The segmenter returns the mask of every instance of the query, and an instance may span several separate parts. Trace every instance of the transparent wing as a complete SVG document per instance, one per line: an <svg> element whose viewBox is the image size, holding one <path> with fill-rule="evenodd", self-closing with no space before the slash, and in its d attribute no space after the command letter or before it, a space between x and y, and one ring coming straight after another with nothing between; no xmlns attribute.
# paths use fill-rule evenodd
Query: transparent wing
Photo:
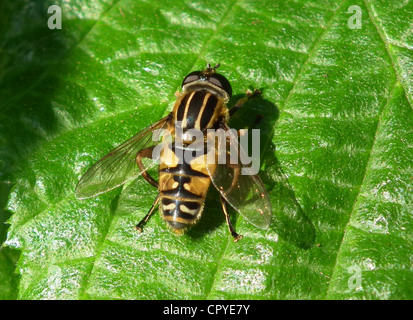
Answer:
<svg viewBox="0 0 413 320"><path fill-rule="evenodd" d="M160 131L153 131L159 129L165 129L169 123L170 117L169 115L154 123L137 134L110 152L96 163L82 176L77 185L75 194L78 199L83 199L92 197L104 193L124 184L128 181L137 177L143 172L155 165L157 160L156 158L146 162L148 162L144 171L139 170L136 161L136 157L139 151L159 144L159 135Z"/></svg>
<svg viewBox="0 0 413 320"><path fill-rule="evenodd" d="M246 159L246 154L240 144L235 130L225 125L222 128L226 135L226 139L218 139L214 145L214 149L208 148L208 159L212 159L211 153L215 153L215 164L208 160L206 166L214 186L231 206L252 224L261 229L267 229L270 225L272 214L272 207L266 190L258 174L256 174L252 168L242 164L241 158ZM226 164L220 164L224 160ZM209 141L212 137L208 137Z"/></svg>

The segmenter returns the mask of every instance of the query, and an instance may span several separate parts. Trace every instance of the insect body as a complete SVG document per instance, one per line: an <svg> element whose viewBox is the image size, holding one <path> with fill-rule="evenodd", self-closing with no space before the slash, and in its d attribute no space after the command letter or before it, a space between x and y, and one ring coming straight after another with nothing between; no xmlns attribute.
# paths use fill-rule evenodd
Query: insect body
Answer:
<svg viewBox="0 0 413 320"><path fill-rule="evenodd" d="M241 169L249 170L240 163L231 163L227 161L223 164L206 161L211 149L207 143L209 129L221 129L228 134L224 144L232 144L239 157L243 152L237 138L232 136L227 123L230 117L249 97L242 99L230 109L227 108L227 103L232 94L231 85L225 77L215 71L219 64L213 68L209 65L202 71L195 71L186 76L182 84L182 92L177 93L177 99L171 113L142 131L112 151L100 160L86 172L77 185L76 194L78 199L88 198L111 190L140 175L160 191L148 213L136 226L137 230L142 231L142 226L149 218L159 204L163 217L177 234L182 234L187 226L195 224L200 217L203 210L205 197L212 182L220 194L221 203L229 229L236 242L241 238L232 227L227 209L228 203L249 221L258 227L265 229L269 226L272 212L270 203L264 187L258 175L254 174L241 174ZM152 178L146 171L159 160L159 182ZM212 158L216 159L219 154L229 157L226 147L223 151L214 145ZM161 144L157 136L159 131L166 130L173 139L169 142L164 136ZM195 142L191 133L195 131L202 135L201 141ZM151 159L150 164L145 166L142 162L144 158ZM160 145L163 145L159 153L155 152Z"/></svg>

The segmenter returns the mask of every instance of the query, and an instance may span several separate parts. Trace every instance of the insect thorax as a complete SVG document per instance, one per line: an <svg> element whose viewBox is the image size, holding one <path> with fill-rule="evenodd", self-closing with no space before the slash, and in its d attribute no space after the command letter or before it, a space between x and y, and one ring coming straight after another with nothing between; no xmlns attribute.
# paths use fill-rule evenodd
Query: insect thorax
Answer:
<svg viewBox="0 0 413 320"><path fill-rule="evenodd" d="M228 110L226 104L228 99L225 93L209 86L204 84L190 87L194 90L185 90L181 93L176 102L173 110L174 122L180 124L184 131L187 129L196 129L204 131L205 129L216 128L217 123L222 120L226 121L228 117Z"/></svg>

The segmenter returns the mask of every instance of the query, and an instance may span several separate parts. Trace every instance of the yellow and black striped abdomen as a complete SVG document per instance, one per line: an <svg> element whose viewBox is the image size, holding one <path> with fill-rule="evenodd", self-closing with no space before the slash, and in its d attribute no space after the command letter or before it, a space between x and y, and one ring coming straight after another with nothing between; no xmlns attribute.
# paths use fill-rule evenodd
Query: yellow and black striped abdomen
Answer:
<svg viewBox="0 0 413 320"><path fill-rule="evenodd" d="M181 158L186 150L186 146L178 146L171 142L161 153L159 175L160 207L164 218L176 233L182 233L186 226L196 223L202 212L205 198L211 182L208 174L205 165L187 163Z"/></svg>
<svg viewBox="0 0 413 320"><path fill-rule="evenodd" d="M202 212L206 195L210 186L211 181L205 164L206 158L205 152L197 153L195 157L187 164L186 159L185 152L191 152L190 142L185 141L185 133L190 129L196 129L201 130L213 128L217 122L228 114L225 101L209 91L201 89L193 91L187 92L178 99L173 110L174 122L181 122L184 136L180 137L175 136L175 141L178 140L184 142L179 144L174 142L169 144L161 153L160 161L159 174L160 207L164 218L176 233L182 233L186 226L196 223ZM202 161L198 161L200 157L204 158Z"/></svg>

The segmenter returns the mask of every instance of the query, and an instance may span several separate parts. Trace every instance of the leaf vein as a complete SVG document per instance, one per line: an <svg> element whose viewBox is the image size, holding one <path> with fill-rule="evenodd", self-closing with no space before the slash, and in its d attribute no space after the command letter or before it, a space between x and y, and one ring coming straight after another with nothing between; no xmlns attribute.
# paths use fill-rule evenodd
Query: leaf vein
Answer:
<svg viewBox="0 0 413 320"><path fill-rule="evenodd" d="M390 59L393 70L398 80L401 84L404 89L405 94L407 99L408 100L411 107L413 110L413 97L406 93L410 91L405 87L405 84L401 76L398 71L398 64L390 50L389 45L392 41L391 40L387 38L390 41L386 41L386 36L383 34L383 30L379 27L378 23L374 17L374 9L370 7L370 3L368 0L364 0L364 1L369 17L370 20L374 26L377 32L384 44L386 51L386 52ZM407 48L410 49L412 48Z"/></svg>
<svg viewBox="0 0 413 320"><path fill-rule="evenodd" d="M338 247L336 257L333 268L331 274L331 279L334 279L335 274L337 270L338 260L339 260L342 247L346 238L346 232L350 226L351 218L353 215L361 194L362 187L365 182L366 177L368 173L368 170L372 161L373 150L375 145L378 134L382 116L385 110L388 106L395 91L397 87L398 82L396 81L393 86L392 91L391 89L386 102L384 106L380 109L377 122L375 131L368 158L366 164L362 179L357 192L357 196L356 196L347 221L343 229L343 235L340 243ZM332 288L331 284L334 281L329 281L328 288L326 293L326 297L328 297Z"/></svg>

